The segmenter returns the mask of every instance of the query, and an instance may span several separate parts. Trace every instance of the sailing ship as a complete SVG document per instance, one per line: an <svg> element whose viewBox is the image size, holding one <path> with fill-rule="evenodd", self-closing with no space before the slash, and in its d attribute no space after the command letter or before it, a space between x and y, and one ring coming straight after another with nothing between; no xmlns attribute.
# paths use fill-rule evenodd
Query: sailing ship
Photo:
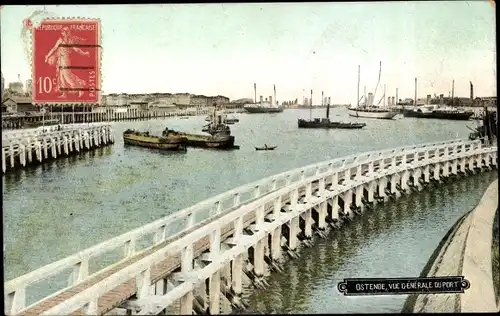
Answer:
<svg viewBox="0 0 500 316"><path fill-rule="evenodd" d="M362 128L367 125L364 123L340 122L334 122L330 121L329 116L330 106L331 105L327 104L326 113L326 118L316 118L312 119L312 98L313 92L311 89L311 91L310 119L308 120L302 119L298 119L298 128L324 128L328 129L332 128L349 129L358 129Z"/></svg>
<svg viewBox="0 0 500 316"><path fill-rule="evenodd" d="M276 99L276 88L274 84L274 100L275 104L272 104L272 101L261 101L257 103L256 85L254 82L254 103L245 105L244 108L248 113L278 113L283 112L283 106L278 105Z"/></svg>
<svg viewBox="0 0 500 316"><path fill-rule="evenodd" d="M466 111L453 106L454 104L454 81L453 79L452 88L452 106L431 105L427 104L413 107L408 109L404 109L403 112L404 117L425 118L439 119L456 120L469 120L474 113L471 111ZM415 103L416 106L417 95L417 78L415 78Z"/></svg>
<svg viewBox="0 0 500 316"><path fill-rule="evenodd" d="M386 108L385 107L385 84L384 87L384 94L382 98L377 105L373 105L373 99L376 93L380 80L382 63L380 62L379 76L375 90L374 94L369 93L368 99L366 95L366 90L363 98L364 104L360 105L359 89L360 77L360 66L358 66L358 71L357 102L356 107L349 107L348 110L349 115L355 117L371 118L384 119L393 119L398 113ZM379 107L379 103L383 100L383 107Z"/></svg>

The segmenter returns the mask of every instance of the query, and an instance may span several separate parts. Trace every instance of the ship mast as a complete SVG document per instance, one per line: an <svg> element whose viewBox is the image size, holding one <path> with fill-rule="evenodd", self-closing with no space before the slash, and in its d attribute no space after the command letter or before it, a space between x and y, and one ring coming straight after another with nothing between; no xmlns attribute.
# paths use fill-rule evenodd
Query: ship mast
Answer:
<svg viewBox="0 0 500 316"><path fill-rule="evenodd" d="M454 106L454 102L455 104L454 99L454 80L452 81L452 85L451 100L451 106Z"/></svg>
<svg viewBox="0 0 500 316"><path fill-rule="evenodd" d="M367 99L366 90L366 86L364 86L364 97L363 95L364 101L364 105L366 108L367 104Z"/></svg>
<svg viewBox="0 0 500 316"><path fill-rule="evenodd" d="M274 102L277 106L276 93L276 89L275 84L273 85L274 89Z"/></svg>
<svg viewBox="0 0 500 316"><path fill-rule="evenodd" d="M310 119L312 122L312 106L313 102L312 101L313 91L311 88L311 92L310 107Z"/></svg>
<svg viewBox="0 0 500 316"><path fill-rule="evenodd" d="M415 76L415 89L414 94L415 94L414 96L415 100L414 102L414 106L417 106L417 79Z"/></svg>
<svg viewBox="0 0 500 316"><path fill-rule="evenodd" d="M359 108L359 93L360 77L360 65L358 65L358 74L357 89L357 108Z"/></svg>
<svg viewBox="0 0 500 316"><path fill-rule="evenodd" d="M256 93L256 83L254 83L254 103L257 104Z"/></svg>

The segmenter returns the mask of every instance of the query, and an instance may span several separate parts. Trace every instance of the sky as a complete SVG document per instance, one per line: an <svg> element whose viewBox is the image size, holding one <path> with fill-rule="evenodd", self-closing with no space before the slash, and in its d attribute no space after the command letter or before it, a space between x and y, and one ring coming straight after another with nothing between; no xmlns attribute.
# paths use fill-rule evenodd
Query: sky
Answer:
<svg viewBox="0 0 500 316"><path fill-rule="evenodd" d="M19 73L23 82L31 77L30 59L26 54L21 37L22 21L36 10L46 10L47 16L100 18L102 33L102 93L151 93L158 92L224 95L231 99L254 98L253 84L257 83L257 95L269 96L273 94L273 84L277 85L277 100L282 101L309 96L312 88L316 99L324 92L335 103L356 103L357 96L358 64L361 68L360 95L366 85L368 92L375 90L380 62L382 62L381 80L375 99L379 99L383 94L383 86L387 87L387 96L394 95L397 87L399 98L414 97L414 78L418 77L418 96L423 97L427 94L448 94L455 79L455 95L469 97L469 80L474 84L475 96L496 96L496 81L495 10L489 1L439 1L315 3L275 3L183 4L36 6L1 6L0 11L1 41L1 69L6 82L17 81Z"/></svg>

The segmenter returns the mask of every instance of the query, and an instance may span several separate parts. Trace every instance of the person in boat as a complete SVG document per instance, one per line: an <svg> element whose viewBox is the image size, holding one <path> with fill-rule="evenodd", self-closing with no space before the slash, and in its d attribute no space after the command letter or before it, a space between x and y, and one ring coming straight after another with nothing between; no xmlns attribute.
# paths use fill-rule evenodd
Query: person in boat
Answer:
<svg viewBox="0 0 500 316"><path fill-rule="evenodd" d="M264 148L266 148L267 150L268 147L266 143L264 146Z"/></svg>

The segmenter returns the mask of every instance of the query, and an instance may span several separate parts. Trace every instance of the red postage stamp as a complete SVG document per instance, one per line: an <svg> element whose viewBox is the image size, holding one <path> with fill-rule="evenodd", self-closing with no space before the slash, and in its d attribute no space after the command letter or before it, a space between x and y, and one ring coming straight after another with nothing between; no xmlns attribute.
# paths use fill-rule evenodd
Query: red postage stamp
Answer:
<svg viewBox="0 0 500 316"><path fill-rule="evenodd" d="M33 102L37 104L99 104L101 96L101 75L100 71L101 55L101 45L100 20L94 19L77 19L73 20L65 19L51 19L42 21L32 32L33 40L32 44L33 62L32 66L33 76Z"/></svg>

